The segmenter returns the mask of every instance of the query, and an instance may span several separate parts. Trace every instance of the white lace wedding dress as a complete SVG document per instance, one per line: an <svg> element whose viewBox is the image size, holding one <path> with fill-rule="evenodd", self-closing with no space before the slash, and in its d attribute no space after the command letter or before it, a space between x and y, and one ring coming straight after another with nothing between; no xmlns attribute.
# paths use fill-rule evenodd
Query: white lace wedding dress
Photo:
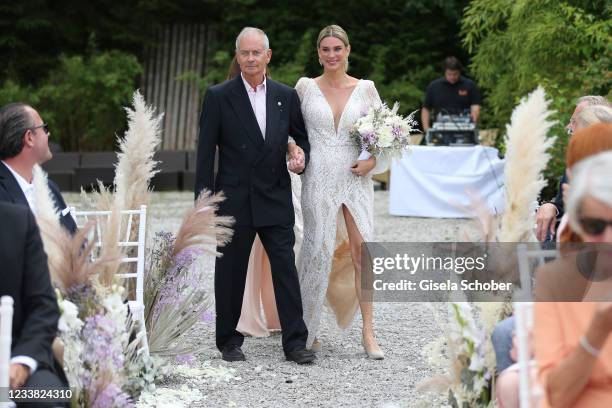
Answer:
<svg viewBox="0 0 612 408"><path fill-rule="evenodd" d="M305 322L309 332L307 347L310 347L318 331L323 310L335 250L337 243L337 228L345 228L341 209L342 203L349 209L364 240L368 241L372 239L373 229L373 183L370 175L383 171L385 164L378 162L376 167L368 176L360 177L353 175L350 170L352 165L360 155L360 150L357 144L349 135L350 128L372 105L379 105L381 101L373 82L368 80L360 80L350 96L339 120L337 132L335 128L333 113L324 95L314 80L310 78L301 78L295 86L301 102L301 108L310 143L310 161L302 177L303 244L297 260ZM350 269L353 279L344 279L353 286L353 299L342 299L353 303L349 324L358 306L354 289L354 270L351 264Z"/></svg>

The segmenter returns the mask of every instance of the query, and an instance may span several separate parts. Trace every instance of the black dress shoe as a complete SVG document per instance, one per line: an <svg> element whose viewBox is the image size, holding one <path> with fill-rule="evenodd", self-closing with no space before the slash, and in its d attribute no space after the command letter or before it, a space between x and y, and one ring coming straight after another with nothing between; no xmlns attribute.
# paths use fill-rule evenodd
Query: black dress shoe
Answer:
<svg viewBox="0 0 612 408"><path fill-rule="evenodd" d="M298 364L308 364L313 362L316 358L315 354L311 350L303 349L296 349L286 353L286 360L295 362Z"/></svg>
<svg viewBox="0 0 612 408"><path fill-rule="evenodd" d="M221 352L222 354L222 359L226 361L245 361L246 359L239 345L228 345L223 348Z"/></svg>

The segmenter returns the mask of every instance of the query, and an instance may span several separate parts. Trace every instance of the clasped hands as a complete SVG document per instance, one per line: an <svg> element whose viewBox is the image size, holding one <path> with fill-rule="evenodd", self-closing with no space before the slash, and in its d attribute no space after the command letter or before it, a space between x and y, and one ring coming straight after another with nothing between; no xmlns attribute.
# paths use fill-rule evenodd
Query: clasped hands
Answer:
<svg viewBox="0 0 612 408"><path fill-rule="evenodd" d="M305 155L302 149L294 143L289 143L287 146L287 151L289 160L287 164L289 170L295 174L299 174L303 172L305 168Z"/></svg>
<svg viewBox="0 0 612 408"><path fill-rule="evenodd" d="M302 149L294 143L288 143L287 151L289 158L288 164L288 169L294 173L299 174L303 172L305 167L305 155ZM357 176L366 176L376 165L376 158L373 156L365 160L358 160L352 165L351 170L352 173Z"/></svg>

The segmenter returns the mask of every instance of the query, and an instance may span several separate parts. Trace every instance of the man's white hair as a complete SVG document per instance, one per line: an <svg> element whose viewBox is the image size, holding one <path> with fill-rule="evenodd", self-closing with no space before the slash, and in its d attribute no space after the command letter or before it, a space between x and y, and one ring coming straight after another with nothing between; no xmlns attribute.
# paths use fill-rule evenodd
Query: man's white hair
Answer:
<svg viewBox="0 0 612 408"><path fill-rule="evenodd" d="M576 103L576 106L585 102L587 106L595 106L597 105L610 106L609 102L605 97L597 95L587 95L579 98Z"/></svg>
<svg viewBox="0 0 612 408"><path fill-rule="evenodd" d="M608 106L602 105L593 105L591 106L587 106L578 113L577 118L577 125L581 128L585 128L591 125L598 123L612 123L612 108Z"/></svg>
<svg viewBox="0 0 612 408"><path fill-rule="evenodd" d="M263 30L253 27L244 27L238 35L236 39L236 44L235 42L236 49L238 52L241 39L247 35L252 34L258 34L262 36L264 41L264 50L268 50L269 48L269 41L267 36Z"/></svg>
<svg viewBox="0 0 612 408"><path fill-rule="evenodd" d="M574 231L580 234L584 233L579 221L582 202L585 197L592 197L602 202L608 206L612 207L612 184L609 179L612 172L612 151L606 151L579 161L572 169L572 178L568 196L567 209L569 223Z"/></svg>

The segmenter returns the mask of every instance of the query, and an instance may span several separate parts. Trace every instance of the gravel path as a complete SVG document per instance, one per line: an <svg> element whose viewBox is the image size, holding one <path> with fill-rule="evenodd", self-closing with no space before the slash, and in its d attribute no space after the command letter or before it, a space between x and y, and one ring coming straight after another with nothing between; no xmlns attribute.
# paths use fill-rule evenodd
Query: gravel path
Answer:
<svg viewBox="0 0 612 408"><path fill-rule="evenodd" d="M203 322L194 327L188 337L188 341L197 344L196 362L192 365L193 369L222 366L234 368L234 378L227 381L207 380L189 373L184 366L177 365L174 372L161 386L173 389L200 389L202 399L189 405L195 407L436 407L444 405L445 396L419 393L414 387L422 380L441 373L439 369L432 368L422 353L423 347L439 336L441 330L433 321L429 303L375 303L374 308L374 320L377 339L386 356L381 362L367 359L361 345L361 320L358 312L350 328L343 332L323 323L321 338L323 349L314 365L300 366L285 361L278 334L265 338L246 338L243 348L248 361L236 363L223 362L214 344L214 324ZM375 237L377 241L411 242L460 240L464 230L473 231L473 225L467 220L431 219L389 216L388 211L388 192L376 191L375 196ZM183 213L192 203L192 193L154 193L150 217L152 231L166 230L176 231ZM210 279L202 283L212 291L213 268L209 267ZM68 202L77 202L78 198L73 195L67 195ZM443 305L432 305L439 309Z"/></svg>

